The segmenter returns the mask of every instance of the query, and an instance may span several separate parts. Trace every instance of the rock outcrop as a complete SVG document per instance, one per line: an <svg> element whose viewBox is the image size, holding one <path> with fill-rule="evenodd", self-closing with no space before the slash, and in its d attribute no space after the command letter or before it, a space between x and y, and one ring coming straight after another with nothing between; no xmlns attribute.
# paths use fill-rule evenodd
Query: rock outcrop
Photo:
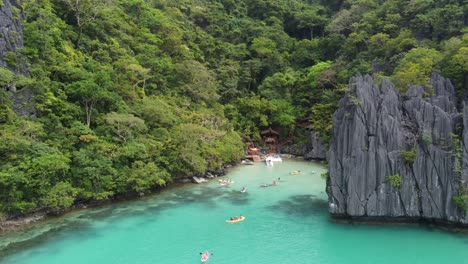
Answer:
<svg viewBox="0 0 468 264"><path fill-rule="evenodd" d="M19 61L18 51L23 47L22 15L19 2L20 1L15 0L2 0L0 3L0 67L8 68L18 73L26 73L25 65Z"/></svg>
<svg viewBox="0 0 468 264"><path fill-rule="evenodd" d="M302 155L305 159L320 160L326 160L326 155L327 153L326 146L316 132L312 131L311 131L307 140L307 143L303 146L302 151Z"/></svg>
<svg viewBox="0 0 468 264"><path fill-rule="evenodd" d="M344 98L340 101L339 108L333 116L333 135L329 152L329 178L327 184L327 192L329 196L329 210L332 215L359 218L425 219L432 221L468 225L468 218L463 208L465 203L463 196L466 192L464 186L468 176L468 152L465 147L468 142L468 131L462 128L468 127L468 111L465 106L463 115L457 111L454 89L450 81L441 77L437 72L431 76L431 89L415 86L411 87L403 96L398 93L391 82L384 80L378 88L370 75L352 77L349 83L349 90ZM432 97L427 91L432 89Z"/></svg>
<svg viewBox="0 0 468 264"><path fill-rule="evenodd" d="M20 52L23 47L23 26L22 22L23 16L20 0L0 0L0 68L7 68L17 75L29 76L30 74L26 58L20 53ZM11 104L0 106L0 108L10 108L19 116L26 116L35 119L36 115L35 100L35 95L31 87L17 87L16 81L13 81L5 87L0 87L0 89L5 89L11 92L9 95L9 99L11 100Z"/></svg>

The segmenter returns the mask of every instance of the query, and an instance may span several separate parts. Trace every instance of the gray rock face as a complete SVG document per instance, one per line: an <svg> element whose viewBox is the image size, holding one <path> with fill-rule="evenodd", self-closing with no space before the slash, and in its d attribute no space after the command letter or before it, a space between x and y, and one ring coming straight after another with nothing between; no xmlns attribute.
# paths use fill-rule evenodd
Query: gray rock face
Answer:
<svg viewBox="0 0 468 264"><path fill-rule="evenodd" d="M458 194L459 186L465 183L468 173L468 150L464 147L468 141L468 132L462 129L468 126L468 111L465 106L463 116L456 110L454 89L450 81L435 73L431 76L433 96L425 96L423 87L412 86L405 95L399 95L391 82L384 80L380 87L375 86L371 75L352 77L349 83L349 90L344 98L340 101L339 108L333 116L333 135L329 152L329 179L327 185L327 192L329 196L329 210L332 215L360 218L389 218L422 219L461 224L468 224L467 216L461 208L454 204L453 199ZM389 176L401 179L401 184L391 184ZM416 154L411 158L411 152Z"/></svg>
<svg viewBox="0 0 468 264"><path fill-rule="evenodd" d="M19 52L23 47L23 28L22 21L23 15L19 0L0 0L0 67L8 68L18 75L22 75L29 76L29 69L26 60ZM15 81L6 87L0 87L6 89L11 92L10 97L13 103L12 108L18 116L27 116L34 119L36 117L36 113L34 95L31 88L29 87L17 89Z"/></svg>
<svg viewBox="0 0 468 264"><path fill-rule="evenodd" d="M307 140L307 144L304 145L301 152L302 156L306 159L321 160L325 160L326 158L326 152L327 152L326 148L321 139L317 136L316 132L311 131Z"/></svg>
<svg viewBox="0 0 468 264"><path fill-rule="evenodd" d="M18 72L24 73L24 69L21 69L22 63L17 64L17 53L23 46L22 15L20 7L18 0L3 0L0 5L0 67L6 67ZM11 56L15 56L13 58L15 61L16 66L7 63Z"/></svg>

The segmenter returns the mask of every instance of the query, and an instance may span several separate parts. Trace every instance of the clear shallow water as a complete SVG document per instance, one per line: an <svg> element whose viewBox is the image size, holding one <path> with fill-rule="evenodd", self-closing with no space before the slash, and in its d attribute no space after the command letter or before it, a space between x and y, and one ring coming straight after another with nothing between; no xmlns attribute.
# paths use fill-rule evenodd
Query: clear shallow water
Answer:
<svg viewBox="0 0 468 264"><path fill-rule="evenodd" d="M159 264L200 263L200 252L207 249L214 254L207 263L229 264L304 263L338 264L367 263L425 263L468 263L468 235L448 233L437 229L406 225L391 226L387 225L352 225L335 223L329 220L324 189L325 184L319 175L326 170L319 164L294 160L287 160L270 168L261 163L235 168L225 177L236 181L231 187L218 187L216 179L201 185L187 185L166 190L159 194L142 200L122 203L102 208L73 213L37 226L26 232L0 236L0 263L29 264L82 264L86 263L115 264L131 263L140 264L155 263ZM240 214L244 215L247 220L234 224L226 224L225 219ZM278 177L282 178L276 186L261 189L260 184L270 183ZM299 176L289 175L289 171L301 169L304 173ZM30 235L37 238L19 243L11 242L23 240ZM239 192L243 185L247 188L246 194Z"/></svg>

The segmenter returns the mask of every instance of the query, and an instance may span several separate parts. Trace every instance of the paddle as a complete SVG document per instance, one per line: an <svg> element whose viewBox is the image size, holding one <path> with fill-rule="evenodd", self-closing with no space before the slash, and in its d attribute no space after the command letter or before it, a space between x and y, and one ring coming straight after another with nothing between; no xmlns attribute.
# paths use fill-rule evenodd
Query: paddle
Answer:
<svg viewBox="0 0 468 264"><path fill-rule="evenodd" d="M211 253L209 254L212 256L215 254ZM199 254L202 255L200 254L204 254L200 252Z"/></svg>

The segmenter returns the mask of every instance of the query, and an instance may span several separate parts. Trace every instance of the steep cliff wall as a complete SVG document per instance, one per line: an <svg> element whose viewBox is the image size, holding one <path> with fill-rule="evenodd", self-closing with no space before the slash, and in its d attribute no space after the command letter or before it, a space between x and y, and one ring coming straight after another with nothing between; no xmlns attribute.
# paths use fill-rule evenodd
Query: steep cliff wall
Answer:
<svg viewBox="0 0 468 264"><path fill-rule="evenodd" d="M0 0L0 68L6 68L18 75L29 76L29 69L25 58L21 55L20 51L23 47L23 27L22 20L23 16L20 0ZM4 105L0 106L0 112L4 108L11 108L18 116L27 116L35 118L36 114L34 95L32 87L17 87L16 81L13 81L5 87L0 87L11 92L8 97L11 102Z"/></svg>
<svg viewBox="0 0 468 264"><path fill-rule="evenodd" d="M350 90L340 102L339 108L333 117L333 136L329 153L329 177L327 187L329 198L329 211L333 216L349 216L359 218L385 218L426 219L453 223L468 224L467 216L460 204L456 205L453 198L459 195L460 186L464 186L468 173L468 152L464 146L468 143L468 132L462 129L468 125L468 113L466 109L464 115L457 112L453 85L435 72L431 77L433 96L425 96L423 87L412 86L405 95L399 95L391 82L384 80L379 88L375 85L371 76L358 76L351 79L349 85Z"/></svg>
<svg viewBox="0 0 468 264"><path fill-rule="evenodd" d="M21 9L18 0L2 0L0 3L0 67L5 67L20 73L24 73L25 70L22 63L18 63L18 52L23 46L23 38Z"/></svg>

